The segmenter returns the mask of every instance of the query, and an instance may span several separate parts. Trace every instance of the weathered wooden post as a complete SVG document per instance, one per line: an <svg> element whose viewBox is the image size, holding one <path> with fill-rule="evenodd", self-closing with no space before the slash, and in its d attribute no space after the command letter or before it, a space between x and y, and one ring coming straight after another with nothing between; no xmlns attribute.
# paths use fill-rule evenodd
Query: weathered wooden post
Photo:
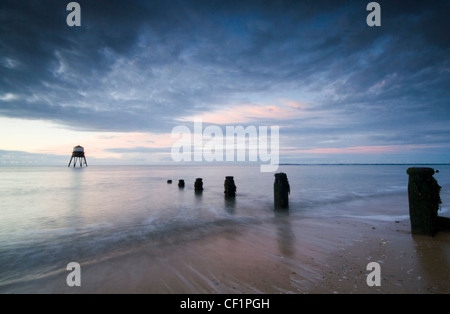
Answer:
<svg viewBox="0 0 450 314"><path fill-rule="evenodd" d="M195 191L203 191L203 185L202 178L197 178L194 184L194 187Z"/></svg>
<svg viewBox="0 0 450 314"><path fill-rule="evenodd" d="M236 195L236 185L235 185L233 176L226 176L225 183L224 181L224 186L225 192L224 190L225 196L226 197L235 197Z"/></svg>
<svg viewBox="0 0 450 314"><path fill-rule="evenodd" d="M436 233L438 225L438 215L439 205L441 204L440 193L441 188L433 176L435 172L433 168L418 168L414 167L407 170L407 174L409 175L408 190L409 210L412 234L418 234L432 236Z"/></svg>
<svg viewBox="0 0 450 314"><path fill-rule="evenodd" d="M284 208L285 209L289 207L289 199L290 187L287 176L285 173L277 173L276 175L275 173L274 192L274 201L275 207L276 209L280 208Z"/></svg>
<svg viewBox="0 0 450 314"><path fill-rule="evenodd" d="M172 184L172 180L167 180L168 185L169 184Z"/></svg>
<svg viewBox="0 0 450 314"><path fill-rule="evenodd" d="M180 179L178 185L179 188L184 188L185 186L185 181Z"/></svg>

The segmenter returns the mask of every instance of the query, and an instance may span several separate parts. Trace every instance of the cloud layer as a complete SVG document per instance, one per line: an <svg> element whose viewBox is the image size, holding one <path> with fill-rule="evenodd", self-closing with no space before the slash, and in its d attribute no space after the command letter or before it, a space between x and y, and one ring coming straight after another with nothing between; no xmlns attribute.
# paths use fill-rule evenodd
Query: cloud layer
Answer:
<svg viewBox="0 0 450 314"><path fill-rule="evenodd" d="M378 1L382 9L382 27L366 26L366 3L362 1L244 1L78 1L81 7L82 27L66 26L66 3L62 1L6 1L0 3L0 116L15 118L52 121L71 129L101 132L133 132L170 133L173 127L192 117L226 117L221 123L280 125L281 146L305 152L309 149L344 149L350 147L428 145L444 147L450 137L450 40L448 35L450 7L448 1ZM285 154L287 160L296 160L296 155ZM450 157L448 149L442 153L443 159Z"/></svg>

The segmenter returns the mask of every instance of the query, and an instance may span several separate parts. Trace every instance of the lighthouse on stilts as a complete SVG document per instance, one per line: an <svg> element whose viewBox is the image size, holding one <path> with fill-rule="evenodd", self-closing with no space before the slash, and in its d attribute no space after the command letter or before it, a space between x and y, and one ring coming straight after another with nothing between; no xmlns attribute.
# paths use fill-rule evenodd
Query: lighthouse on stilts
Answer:
<svg viewBox="0 0 450 314"><path fill-rule="evenodd" d="M79 146L74 147L73 152L68 166L69 168L73 160L73 167L76 167L77 162L79 162L80 167L83 167L83 160L85 165L87 168L87 162L85 156L84 148L82 146L78 145Z"/></svg>

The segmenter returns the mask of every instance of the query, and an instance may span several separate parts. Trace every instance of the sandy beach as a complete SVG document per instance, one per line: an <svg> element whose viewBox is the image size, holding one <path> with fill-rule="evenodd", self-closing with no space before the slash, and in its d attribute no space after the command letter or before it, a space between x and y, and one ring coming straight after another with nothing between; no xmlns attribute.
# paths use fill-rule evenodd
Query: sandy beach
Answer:
<svg viewBox="0 0 450 314"><path fill-rule="evenodd" d="M274 213L274 217L263 222L247 222L244 226L223 224L219 233L216 226L213 233L206 228L196 238L170 237L140 244L116 256L96 261L88 265L82 265L82 287L68 288L65 282L67 271L63 271L45 280L37 280L25 290L21 286L21 292L58 293L105 293L198 294L261 293L265 294L304 293L324 294L375 293L450 293L450 233L439 232L435 237L411 236L409 220L393 221L378 221L347 217L313 218L293 218L287 213ZM378 262L381 267L381 287L369 287L365 281L369 273L366 269L368 262Z"/></svg>
<svg viewBox="0 0 450 314"><path fill-rule="evenodd" d="M160 257L156 263L149 264L149 256L130 257L144 277L136 278L136 273L129 269L124 269L120 281L123 285L106 288L103 292L184 293L449 293L450 233L440 233L434 238L410 235L408 221L368 223L349 219L331 219L327 221L312 219L291 222L287 217L279 217L271 226L261 225L245 231L228 231L214 237L200 240L189 247L177 247L171 252ZM366 282L367 274L366 265L373 260L381 265L381 287L369 287Z"/></svg>

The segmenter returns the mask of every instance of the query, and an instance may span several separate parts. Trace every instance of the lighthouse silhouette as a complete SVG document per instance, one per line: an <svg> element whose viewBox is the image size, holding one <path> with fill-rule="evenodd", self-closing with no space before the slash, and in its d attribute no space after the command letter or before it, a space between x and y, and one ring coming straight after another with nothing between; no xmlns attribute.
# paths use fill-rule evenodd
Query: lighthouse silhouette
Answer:
<svg viewBox="0 0 450 314"><path fill-rule="evenodd" d="M73 160L73 167L76 167L77 162L79 162L80 167L83 167L83 160L85 165L87 168L87 162L85 156L84 148L82 146L78 145L73 148L71 159L70 159L68 167L70 167L70 166Z"/></svg>

